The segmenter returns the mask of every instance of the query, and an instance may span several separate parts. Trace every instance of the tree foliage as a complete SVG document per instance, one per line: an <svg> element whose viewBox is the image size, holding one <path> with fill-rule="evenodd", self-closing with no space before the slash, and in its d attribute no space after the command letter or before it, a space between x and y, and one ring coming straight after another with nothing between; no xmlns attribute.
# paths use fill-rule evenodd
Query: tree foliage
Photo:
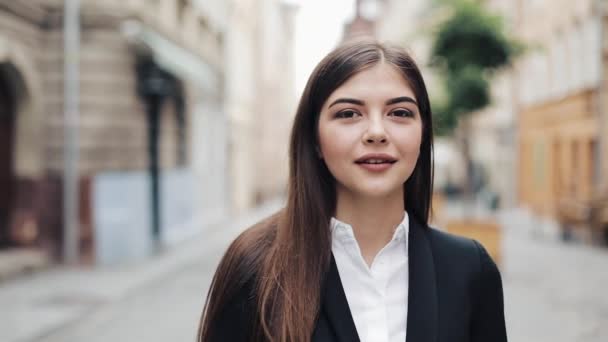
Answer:
<svg viewBox="0 0 608 342"><path fill-rule="evenodd" d="M511 64L514 58L521 50L520 44L509 39L505 33L502 17L487 12L476 0L453 0L442 2L442 8L446 9L449 14L437 27L432 44L431 52L432 62L445 80L447 97L441 102L434 103L436 107L438 134L448 134L455 128L461 116L481 109L491 103L489 79L494 71Z"/></svg>

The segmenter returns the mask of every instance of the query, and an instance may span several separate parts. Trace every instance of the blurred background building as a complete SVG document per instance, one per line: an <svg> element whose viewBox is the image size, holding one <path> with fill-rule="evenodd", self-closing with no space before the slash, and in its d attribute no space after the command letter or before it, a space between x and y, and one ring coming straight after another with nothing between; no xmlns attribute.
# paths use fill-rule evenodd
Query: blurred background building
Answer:
<svg viewBox="0 0 608 342"><path fill-rule="evenodd" d="M344 24L344 29L342 37L342 41L347 41L355 39L374 38L376 35L376 18L379 2L375 0L357 0L355 3L355 13L352 19Z"/></svg>
<svg viewBox="0 0 608 342"><path fill-rule="evenodd" d="M575 2L561 1L557 4L545 2L524 2L517 8L511 8L517 34L533 45L529 54L520 61L514 74L518 100L520 137L519 191L521 201L540 213L556 216L559 201L565 198L588 200L606 190L602 179L606 142L604 138L607 132L605 128L606 107L605 66L607 61L606 56L606 23L605 2L585 0ZM535 19L541 12L545 16L541 24Z"/></svg>
<svg viewBox="0 0 608 342"><path fill-rule="evenodd" d="M593 242L608 243L607 218L605 214L608 189L605 182L608 141L604 138L607 132L606 119L608 114L606 86L607 45L608 23L605 1L587 0L574 2L562 1L511 1L487 0L487 7L504 17L510 32L526 45L526 51L516 62L514 66L501 73L492 84L494 102L491 107L476 115L477 135L492 132L497 153L487 159L493 161L490 175L501 175L503 188L513 188L515 203L530 210L535 214L557 223L562 234L569 236L573 228L591 228L577 230L583 239ZM492 144L488 135L479 145ZM513 176L498 172L502 168L513 172ZM494 124L495 129L487 129ZM504 159L511 161L506 165Z"/></svg>
<svg viewBox="0 0 608 342"><path fill-rule="evenodd" d="M579 221L589 221L596 198L606 197L606 151L608 144L605 138L608 107L606 90L607 36L606 2L593 0L573 2L565 1L515 1L487 0L479 2L488 10L501 16L510 35L525 44L525 52L514 65L499 72L491 81L491 106L470 115L472 155L476 176L486 192L495 193L502 208L523 207L535 214L558 223L564 220L561 216L568 212ZM357 0L358 15L345 26L344 40L359 36L370 36L406 47L419 63L431 94L441 92L440 81L431 65L430 52L436 24L449 13L433 2L425 1L374 0ZM464 176L463 161L456 148L460 134L458 128L452 137L439 137L436 142L436 188L442 189L453 184L462 184Z"/></svg>
<svg viewBox="0 0 608 342"><path fill-rule="evenodd" d="M293 54L295 5L276 0L233 1L230 16L230 30L228 31L226 51L227 90L225 107L230 121L231 195L231 207L237 212L241 212L255 205L284 193L287 176L287 142L289 137L291 121L295 111L295 101L294 58Z"/></svg>
<svg viewBox="0 0 608 342"><path fill-rule="evenodd" d="M80 91L78 132L79 235L80 261L104 264L145 257L153 251L155 241L167 246L200 232L203 225L282 193L286 176L286 152L285 142L294 105L292 44L294 7L277 0L227 1L146 1L142 0L102 1L82 0L80 14L79 85ZM0 248L31 247L58 258L61 253L64 229L62 182L64 175L64 61L64 0L15 1L3 0L0 4L0 104Z"/></svg>

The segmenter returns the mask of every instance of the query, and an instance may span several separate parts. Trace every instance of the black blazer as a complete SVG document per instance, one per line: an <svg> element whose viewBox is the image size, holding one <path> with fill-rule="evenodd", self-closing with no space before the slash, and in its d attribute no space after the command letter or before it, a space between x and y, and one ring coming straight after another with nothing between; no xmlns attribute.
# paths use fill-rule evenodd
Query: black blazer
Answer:
<svg viewBox="0 0 608 342"><path fill-rule="evenodd" d="M409 242L409 286L406 342L507 342L503 304L503 294L501 276L495 264L481 245L476 241L452 235L418 223L410 217ZM341 282L335 261L332 255L330 268L324 282L319 315L312 340L316 342L348 342L359 341L356 329ZM250 284L242 288L217 317L212 318L213 341L228 341L233 342L250 341L255 307L254 295Z"/></svg>

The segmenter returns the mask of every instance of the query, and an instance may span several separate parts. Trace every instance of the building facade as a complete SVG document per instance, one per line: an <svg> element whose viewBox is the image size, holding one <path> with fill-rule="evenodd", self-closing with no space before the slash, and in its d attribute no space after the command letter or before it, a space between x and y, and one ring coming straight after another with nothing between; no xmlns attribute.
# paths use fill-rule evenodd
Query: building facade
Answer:
<svg viewBox="0 0 608 342"><path fill-rule="evenodd" d="M342 37L342 42L353 40L374 38L376 35L376 18L379 5L378 0L355 0L355 14L353 18L344 25Z"/></svg>
<svg viewBox="0 0 608 342"><path fill-rule="evenodd" d="M567 199L584 202L596 196L606 195L608 168L608 98L607 71L608 31L607 2L598 0L571 1L527 0L510 1L500 0L487 0L482 3L489 10L503 17L507 33L525 44L525 53L518 57L514 65L497 73L491 81L492 105L469 116L472 134L469 138L473 160L485 170L487 186L499 194L501 204L506 207L521 205L542 216L555 219L560 201ZM434 22L444 14L440 11L433 11L428 1L378 1L382 14L376 17L375 30L377 39L406 46L420 65L431 94L440 90L440 82L427 67ZM460 163L451 162L442 171L442 161L457 160L456 140L438 141L436 152L448 158L436 157L437 175L436 184L440 186L448 178L462 178Z"/></svg>
<svg viewBox="0 0 608 342"><path fill-rule="evenodd" d="M529 46L527 54L518 62L514 76L517 95L519 159L518 163L519 199L521 203L533 209L537 214L553 218L557 215L559 201L566 199L586 201L605 190L606 159L605 148L607 99L606 76L606 34L607 22L605 2L588 0L574 2L537 0L533 1L521 1L509 11L515 22L515 33Z"/></svg>
<svg viewBox="0 0 608 342"><path fill-rule="evenodd" d="M80 12L81 30L79 56L80 79L78 163L79 205L79 241L81 261L108 263L148 253L153 237L167 243L187 236L200 219L217 215L226 208L227 130L223 113L224 55L223 43L226 12L221 1L204 4L187 1L107 0L103 1L82 0ZM58 0L14 1L4 0L0 2L0 100L3 104L0 119L1 159L0 181L4 190L0 196L0 239L5 247L27 246L41 248L57 258L61 253L63 229L62 204L62 185L64 165L64 68L65 60L63 26L64 1ZM156 205L150 201L151 193L157 192ZM158 227L150 233L150 226L156 220ZM149 185L154 178L157 191ZM151 165L155 159L157 166L155 173Z"/></svg>
<svg viewBox="0 0 608 342"><path fill-rule="evenodd" d="M288 169L288 158L287 151L292 120L295 113L294 74L294 17L297 9L294 5L278 0L243 0L233 2L229 20L231 30L227 32L226 53L227 58L226 69L226 106L230 130L231 204L235 212L243 211L266 200L279 197L285 194Z"/></svg>

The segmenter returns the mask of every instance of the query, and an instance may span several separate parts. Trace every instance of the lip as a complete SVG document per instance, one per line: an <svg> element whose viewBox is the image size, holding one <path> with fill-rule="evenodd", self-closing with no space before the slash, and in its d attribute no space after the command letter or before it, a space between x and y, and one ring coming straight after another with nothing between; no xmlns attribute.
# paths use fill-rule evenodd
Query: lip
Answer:
<svg viewBox="0 0 608 342"><path fill-rule="evenodd" d="M355 162L357 165L369 171L374 172L381 172L385 171L393 166L397 161L397 159L388 154L378 153L371 154L367 154L357 159ZM373 164L363 163L364 161L370 159L380 159L385 160L388 162L377 164Z"/></svg>
<svg viewBox="0 0 608 342"><path fill-rule="evenodd" d="M366 154L356 160L355 159L355 163L360 164L364 161L366 160L373 159L379 159L386 160L391 164L397 161L397 159L388 154L382 153L373 153L369 154Z"/></svg>
<svg viewBox="0 0 608 342"><path fill-rule="evenodd" d="M393 163L372 164L371 164L361 163L356 164L368 171L375 172L382 172L387 170L393 166Z"/></svg>

